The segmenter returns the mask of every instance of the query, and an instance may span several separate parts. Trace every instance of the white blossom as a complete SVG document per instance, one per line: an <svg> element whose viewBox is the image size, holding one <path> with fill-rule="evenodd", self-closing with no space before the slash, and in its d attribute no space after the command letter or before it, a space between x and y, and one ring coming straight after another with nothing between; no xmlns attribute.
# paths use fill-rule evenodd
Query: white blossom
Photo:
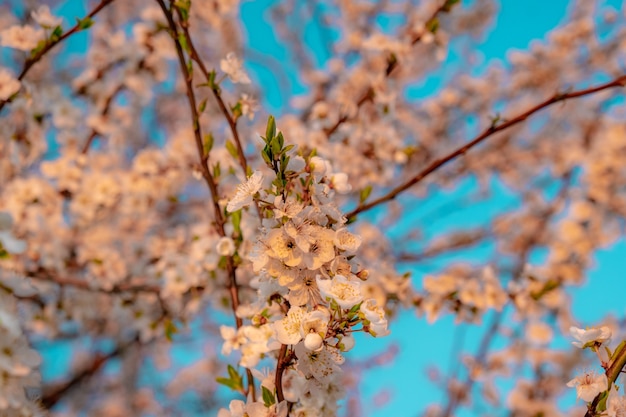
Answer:
<svg viewBox="0 0 626 417"><path fill-rule="evenodd" d="M40 5L38 9L31 12L31 15L34 20L44 28L53 28L58 26L62 24L63 18L53 16L48 5Z"/></svg>
<svg viewBox="0 0 626 417"><path fill-rule="evenodd" d="M336 301L339 306L344 309L349 309L360 302L363 298L360 290L361 282L359 281L351 281L341 275L337 275L330 280L326 279L322 279L319 275L316 279L320 292L323 297L328 297Z"/></svg>
<svg viewBox="0 0 626 417"><path fill-rule="evenodd" d="M16 25L4 30L0 34L0 45L7 47L25 51L29 51L35 48L42 39L43 41L45 34L43 29L36 29L29 25L21 26Z"/></svg>
<svg viewBox="0 0 626 417"><path fill-rule="evenodd" d="M226 58L220 61L220 69L225 73L226 73L233 83L249 84L251 81L247 74L243 68L243 64L241 60L232 52L227 54Z"/></svg>
<svg viewBox="0 0 626 417"><path fill-rule="evenodd" d="M611 330L605 326L598 328L583 329L572 326L570 330L571 335L579 341L573 342L572 343L575 347L584 348L588 344L592 343L597 343L601 344L609 341L612 335Z"/></svg>
<svg viewBox="0 0 626 417"><path fill-rule="evenodd" d="M600 393L608 389L608 380L606 374L601 374L599 375L592 371L588 371L576 377L568 382L567 387L576 387L577 398L581 398L583 401L590 402Z"/></svg>
<svg viewBox="0 0 626 417"><path fill-rule="evenodd" d="M14 94L19 91L21 87L21 83L12 75L10 71L4 68L0 67L0 100L7 100Z"/></svg>
<svg viewBox="0 0 626 417"><path fill-rule="evenodd" d="M245 182L237 186L236 194L228 203L226 208L228 212L233 212L247 206L253 202L253 196L262 188L263 174L259 171L255 171Z"/></svg>

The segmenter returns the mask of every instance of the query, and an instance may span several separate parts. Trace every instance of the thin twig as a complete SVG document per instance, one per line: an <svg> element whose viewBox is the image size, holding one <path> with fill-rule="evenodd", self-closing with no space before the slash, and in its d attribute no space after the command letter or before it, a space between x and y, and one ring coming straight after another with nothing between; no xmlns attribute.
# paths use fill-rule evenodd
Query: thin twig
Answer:
<svg viewBox="0 0 626 417"><path fill-rule="evenodd" d="M208 155L204 151L202 136L197 105L194 91L192 83L192 75L188 69L187 62L179 37L179 32L173 16L172 10L167 8L163 0L156 0L163 12L167 20L171 36L174 41L180 67L184 80L186 88L186 94L191 112L194 136L203 176L209 188L214 208L214 215L216 219L218 234L223 237L226 236L225 227L225 221L218 203L219 195L216 182L210 171L208 164ZM226 258L226 268L230 279L229 290L233 313L237 329L241 328L243 324L242 319L236 314L239 304L238 285L236 279L236 266L231 255ZM255 395L254 379L250 370L247 368L248 387L248 391L254 399Z"/></svg>
<svg viewBox="0 0 626 417"><path fill-rule="evenodd" d="M51 50L57 45L72 35L83 30L82 23L87 18L91 19L92 18L108 5L112 3L115 0L100 0L102 1L83 18L79 20L70 30L64 33L57 39L48 41L44 47L33 56L29 57L24 63L22 70L17 78L20 82L24 78L33 66L38 62ZM12 100L0 100L0 112L5 105Z"/></svg>
<svg viewBox="0 0 626 417"><path fill-rule="evenodd" d="M360 206L346 215L350 218L377 206L395 199L398 195L420 182L429 175L449 162L462 155L475 146L496 133L507 129L522 122L535 113L556 103L589 95L612 88L619 87L623 87L626 83L626 75L622 75L609 82L590 88L563 94L556 94L550 98L538 104L517 116L513 118L509 119L498 125L493 125L484 130L480 135L447 155L434 161L416 175L406 182L395 188L386 194L366 204Z"/></svg>

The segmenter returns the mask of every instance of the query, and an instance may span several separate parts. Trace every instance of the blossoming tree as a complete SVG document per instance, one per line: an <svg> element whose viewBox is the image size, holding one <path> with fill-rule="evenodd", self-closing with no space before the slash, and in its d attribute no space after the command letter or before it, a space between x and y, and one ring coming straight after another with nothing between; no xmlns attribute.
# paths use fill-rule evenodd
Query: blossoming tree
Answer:
<svg viewBox="0 0 626 417"><path fill-rule="evenodd" d="M367 415L353 391L364 368L358 348L393 332L393 318L408 311L436 326L441 317L452 315L459 327L470 322L485 329L476 352L458 356L459 371L439 381L445 395L442 404L424 404L424 415L446 417L465 412L519 416L624 416L626 399L619 377L626 363L624 320L609 316L595 327L582 328L572 315L568 288L583 284L595 253L620 239L626 213L626 130L624 116L626 14L599 0L572 1L568 21L525 52L511 52L506 62L477 71L472 47L498 11L492 0L432 0L417 2L276 2L263 17L287 52L288 65L247 46L237 0L99 0L74 20L66 4L29 1L7 1L0 6L0 416L137 416L212 415L237 417ZM466 216L451 229L434 223L449 211L440 206L430 217L416 214L415 208L451 189L464 196L451 206L458 211L479 205L504 188L515 203L501 210ZM243 65L256 54L261 67L277 74L295 74L307 93L293 97L289 86L277 84L287 104L272 116L262 95L268 92ZM437 75L446 85L427 98L405 93L416 82ZM73 355L69 365L40 379L39 365L59 361L58 348ZM561 348L555 334L574 338L574 347ZM556 404L574 388L579 403ZM461 54L462 65L445 58L450 51ZM320 41L304 41L311 26ZM606 285L626 294L624 283ZM398 383L412 383L409 371ZM428 275L418 271L432 261Z"/></svg>

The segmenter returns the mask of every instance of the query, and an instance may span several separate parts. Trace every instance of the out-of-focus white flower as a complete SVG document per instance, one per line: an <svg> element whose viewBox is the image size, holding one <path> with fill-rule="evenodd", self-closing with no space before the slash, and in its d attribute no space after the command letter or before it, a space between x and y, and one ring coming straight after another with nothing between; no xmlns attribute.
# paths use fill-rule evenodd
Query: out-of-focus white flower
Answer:
<svg viewBox="0 0 626 417"><path fill-rule="evenodd" d="M8 47L25 51L29 51L35 48L39 42L45 38L45 34L43 29L36 29L28 25L22 26L16 25L4 30L0 34L0 46Z"/></svg>
<svg viewBox="0 0 626 417"><path fill-rule="evenodd" d="M220 61L220 67L223 72L226 73L233 83L250 84L251 80L243 68L243 64L241 60L232 52L227 54L226 58Z"/></svg>
<svg viewBox="0 0 626 417"><path fill-rule="evenodd" d="M242 115L248 117L249 121L254 119L255 112L259 110L258 101L254 98L244 93L241 97L240 101L241 105L241 109Z"/></svg>
<svg viewBox="0 0 626 417"><path fill-rule="evenodd" d="M622 395L620 396L618 393L615 385L613 385L609 393L607 401L607 409L606 409L608 417L621 417L626 416L626 396Z"/></svg>
<svg viewBox="0 0 626 417"><path fill-rule="evenodd" d="M226 209L229 212L233 212L247 206L252 203L253 197L261 188L263 179L263 174L259 171L255 171L245 182L237 186L237 190L235 195L228 203Z"/></svg>
<svg viewBox="0 0 626 417"><path fill-rule="evenodd" d="M336 173L332 175L331 179L333 187L337 192L341 194L345 194L351 191L352 187L349 183L347 174L343 173Z"/></svg>
<svg viewBox="0 0 626 417"><path fill-rule="evenodd" d="M31 15L34 20L44 28L53 28L58 26L62 24L63 19L61 17L57 17L51 14L49 6L45 5L41 5L38 9L31 12Z"/></svg>
<svg viewBox="0 0 626 417"><path fill-rule="evenodd" d="M216 250L219 255L224 256L232 256L235 251L235 244L232 238L226 236L219 239L216 246Z"/></svg>
<svg viewBox="0 0 626 417"><path fill-rule="evenodd" d="M20 90L21 86L20 81L15 78L7 69L0 67L0 100L6 100L14 94Z"/></svg>

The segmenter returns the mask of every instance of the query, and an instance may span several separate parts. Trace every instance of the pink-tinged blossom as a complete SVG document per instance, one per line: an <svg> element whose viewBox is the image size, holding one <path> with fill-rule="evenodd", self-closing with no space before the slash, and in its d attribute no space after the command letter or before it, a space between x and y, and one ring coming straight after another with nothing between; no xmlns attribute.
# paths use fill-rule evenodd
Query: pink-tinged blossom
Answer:
<svg viewBox="0 0 626 417"><path fill-rule="evenodd" d="M19 91L21 87L20 81L15 78L10 71L4 68L0 67L0 100L8 100L11 96Z"/></svg>
<svg viewBox="0 0 626 417"><path fill-rule="evenodd" d="M227 236L223 236L225 237L220 238L217 243L216 248L217 253L221 256L232 256L235 252L236 248L233 239Z"/></svg>
<svg viewBox="0 0 626 417"><path fill-rule="evenodd" d="M262 187L263 176L260 171L256 171L244 182L237 186L236 193L234 197L228 202L226 209L229 212L233 212L247 206L252 203L253 197Z"/></svg>
<svg viewBox="0 0 626 417"><path fill-rule="evenodd" d="M595 328L583 329L572 326L570 328L570 332L573 337L579 341L573 342L571 343L575 346L583 349L586 345L598 343L598 344L607 343L610 339L612 335L611 331L608 327L604 326L599 328Z"/></svg>
<svg viewBox="0 0 626 417"><path fill-rule="evenodd" d="M353 253L357 251L361 244L361 237L357 235L350 233L346 228L341 228L336 231L333 241L335 245L338 249L343 250L349 253Z"/></svg>
<svg viewBox="0 0 626 417"><path fill-rule="evenodd" d="M626 417L626 396L619 394L616 388L616 384L613 384L609 393L608 398L606 403L607 407L606 411L608 417Z"/></svg>
<svg viewBox="0 0 626 417"><path fill-rule="evenodd" d="M40 25L45 28L53 28L62 24L63 19L52 14L48 5L41 5L37 10L33 10L31 13L32 18Z"/></svg>
<svg viewBox="0 0 626 417"><path fill-rule="evenodd" d="M390 334L387 321L384 310L381 306L378 306L376 300L372 299L368 299L361 304L360 311L370 323L369 326L370 333L376 337L381 337Z"/></svg>
<svg viewBox="0 0 626 417"><path fill-rule="evenodd" d="M577 397L587 402L593 401L596 396L602 392L608 390L608 380L605 374L598 375L593 371L588 371L576 377L568 382L567 386L576 388Z"/></svg>
<svg viewBox="0 0 626 417"><path fill-rule="evenodd" d="M36 47L40 41L44 39L45 35L43 29L36 29L30 25L20 26L16 25L4 30L0 34L0 46L3 46L25 51L30 51Z"/></svg>
<svg viewBox="0 0 626 417"><path fill-rule="evenodd" d="M322 279L319 275L316 280L322 297L332 299L343 309L349 309L363 300L363 298L360 290L361 282L356 280L352 281L341 275L337 275L331 279Z"/></svg>
<svg viewBox="0 0 626 417"><path fill-rule="evenodd" d="M237 57L235 53L229 52L225 58L220 61L220 69L225 73L226 73L233 83L249 84L252 82L243 67L243 62Z"/></svg>

